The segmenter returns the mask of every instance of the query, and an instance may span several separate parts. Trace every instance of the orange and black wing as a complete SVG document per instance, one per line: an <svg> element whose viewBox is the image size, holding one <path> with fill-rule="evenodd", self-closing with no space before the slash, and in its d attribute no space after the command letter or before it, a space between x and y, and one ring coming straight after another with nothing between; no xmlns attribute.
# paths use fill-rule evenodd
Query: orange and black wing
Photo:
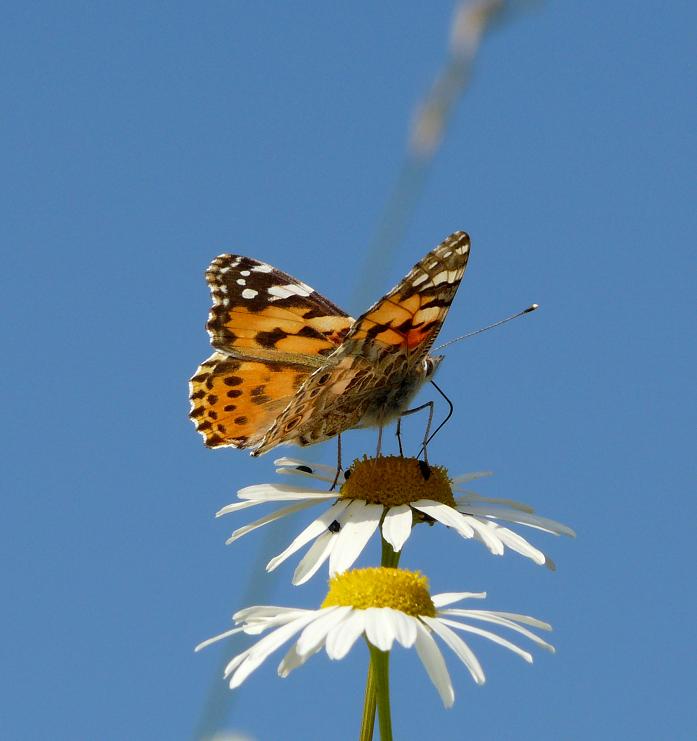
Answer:
<svg viewBox="0 0 697 741"><path fill-rule="evenodd" d="M254 453L261 454L284 442L294 442L301 445L320 441L358 424L368 408L374 409L379 391L414 371L426 356L440 330L465 270L469 256L470 240L465 232L455 232L419 261L401 282L354 322L341 345L327 360L326 364L310 375L261 440ZM384 409L388 418L395 409Z"/></svg>
<svg viewBox="0 0 697 741"><path fill-rule="evenodd" d="M418 262L401 282L355 321L345 338L340 351L342 355L362 356L371 359L386 354L400 352L406 353L411 363L418 363L428 352L440 330L462 278L469 258L470 242L468 235L460 231L451 235Z"/></svg>
<svg viewBox="0 0 697 741"><path fill-rule="evenodd" d="M212 262L206 274L213 300L207 326L215 352L201 364L190 381L191 417L208 447L232 446L242 448L256 445L310 374L339 346L353 321L351 317L304 283L264 263L243 256L221 255Z"/></svg>
<svg viewBox="0 0 697 741"><path fill-rule="evenodd" d="M214 259L206 274L213 300L213 304L207 325L213 347L229 355L241 357L277 358L279 353L289 356L297 354L316 357L316 366L340 344L353 321L347 314L308 285L269 265L243 256L225 254Z"/></svg>

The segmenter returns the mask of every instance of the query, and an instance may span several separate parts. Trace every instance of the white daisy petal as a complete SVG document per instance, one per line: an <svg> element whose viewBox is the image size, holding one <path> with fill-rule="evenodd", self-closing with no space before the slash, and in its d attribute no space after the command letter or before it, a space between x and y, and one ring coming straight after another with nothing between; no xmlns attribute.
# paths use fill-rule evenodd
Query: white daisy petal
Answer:
<svg viewBox="0 0 697 741"><path fill-rule="evenodd" d="M312 612L307 610L285 610L276 615L262 616L252 616L244 620L244 633L251 635L255 635L264 632L270 628L286 624L305 614Z"/></svg>
<svg viewBox="0 0 697 741"><path fill-rule="evenodd" d="M418 620L416 626L417 632L415 647L418 655L428 675L439 694L445 707L450 708L454 702L454 692L449 674L442 654L430 633Z"/></svg>
<svg viewBox="0 0 697 741"><path fill-rule="evenodd" d="M325 532L332 522L337 519L348 506L347 500L340 500L334 504L325 512L317 518L300 533L283 552L270 560L266 567L266 571L272 571L280 565L286 559L310 541Z"/></svg>
<svg viewBox="0 0 697 741"><path fill-rule="evenodd" d="M468 669L474 680L478 684L483 684L485 681L485 675L479 662L473 652L462 639L438 619L421 615L420 619L438 635L454 652L458 656Z"/></svg>
<svg viewBox="0 0 697 741"><path fill-rule="evenodd" d="M224 678L226 678L244 662L248 656L251 650L251 646L250 648L236 656L229 662L225 668L224 673Z"/></svg>
<svg viewBox="0 0 697 741"><path fill-rule="evenodd" d="M333 483L336 476L336 468L328 465L308 462L300 459L289 457L283 457L276 459L273 463L277 468L276 473L281 474L298 475L332 483ZM343 483L345 479L343 471L341 471L337 480L337 484Z"/></svg>
<svg viewBox="0 0 697 741"><path fill-rule="evenodd" d="M384 509L382 505L374 504L367 504L361 500L353 500L348 509L347 514L341 523L341 529L337 535L337 540L330 556L329 571L331 575L344 571L351 567L377 528Z"/></svg>
<svg viewBox="0 0 697 741"><path fill-rule="evenodd" d="M235 634L243 631L245 627L236 627L217 635L202 642L197 645L194 649L195 653L206 647L216 642L224 639Z"/></svg>
<svg viewBox="0 0 697 741"><path fill-rule="evenodd" d="M452 484L456 485L474 480L481 478L492 476L494 472L488 471L478 471L459 475L451 479Z"/></svg>
<svg viewBox="0 0 697 741"><path fill-rule="evenodd" d="M365 610L360 610L354 609L342 622L332 628L328 633L325 644L327 654L331 660L340 660L346 656L356 641L365 632Z"/></svg>
<svg viewBox="0 0 697 741"><path fill-rule="evenodd" d="M487 622L508 628L526 637L541 647L553 653L556 651L553 646L538 636L507 617L503 614L487 611L463 610L452 609L448 610L439 611L439 615L448 615ZM541 621L537 621L529 617L529 621L536 624L535 627L542 629L551 630L551 626Z"/></svg>
<svg viewBox="0 0 697 741"><path fill-rule="evenodd" d="M318 537L306 553L298 564L293 574L292 583L295 587L307 582L319 569L329 557L336 541L336 534L328 530Z"/></svg>
<svg viewBox="0 0 697 741"><path fill-rule="evenodd" d="M314 612L313 610L306 610L299 608L292 608L270 605L261 605L244 608L234 613L233 619L236 623L245 622L251 622L261 620L265 620L278 619L288 615L295 616L296 614Z"/></svg>
<svg viewBox="0 0 697 741"><path fill-rule="evenodd" d="M229 683L231 690L239 686L269 655L316 618L316 611L298 618L292 622L282 626L260 640L244 654L239 655L244 657L242 661L238 662L239 656L227 665L225 672L226 678L234 670Z"/></svg>
<svg viewBox="0 0 697 741"><path fill-rule="evenodd" d="M215 513L215 518L231 513L264 503L263 501L251 500L239 502L234 502L225 506Z"/></svg>
<svg viewBox="0 0 697 741"><path fill-rule="evenodd" d="M289 500L312 499L335 499L338 493L319 490L313 490L302 487L297 487L280 484L258 484L245 487L238 491L238 498L246 500L278 501Z"/></svg>
<svg viewBox="0 0 697 741"><path fill-rule="evenodd" d="M522 649L506 639L491 632L452 620L440 617L439 622L443 625L447 625L462 631L471 633L487 639L510 650L523 658L528 663L533 663L533 656L528 652Z"/></svg>
<svg viewBox="0 0 697 741"><path fill-rule="evenodd" d="M351 612L353 608L349 606L334 606L321 609L317 612L317 618L305 628L296 642L295 647L298 655L302 656L308 653L314 652L323 646L325 640L328 632L335 626L342 622L347 615Z"/></svg>
<svg viewBox="0 0 697 741"><path fill-rule="evenodd" d="M455 497L455 501L458 508L463 507L465 508L476 503L488 503L502 507L507 507L521 512L525 512L530 514L534 513L534 508L530 505L505 498L495 498L482 496L475 492L466 490L459 487L453 487L453 490L464 495Z"/></svg>
<svg viewBox="0 0 697 741"><path fill-rule="evenodd" d="M447 526L455 529L463 538L470 538L474 537L474 530L466 521L461 513L449 506L435 501L422 499L412 502L411 506L426 514L433 519L438 521Z"/></svg>
<svg viewBox="0 0 697 741"><path fill-rule="evenodd" d="M308 502L301 502L281 508L235 530L226 541L226 545L230 544L241 537L254 530L265 525L278 520L293 513L315 506L319 502L313 501Z"/></svg>
<svg viewBox="0 0 697 741"><path fill-rule="evenodd" d="M441 593L430 596L435 607L440 607L460 601L469 598L482 599L486 598L486 592L458 592L454 593Z"/></svg>
<svg viewBox="0 0 697 741"><path fill-rule="evenodd" d="M533 546L524 538L510 529L496 525L495 531L498 536L505 545L512 550L524 556L529 558L539 565L545 564L547 560L546 555L541 551ZM494 525L494 523L488 522L489 526Z"/></svg>
<svg viewBox="0 0 697 741"><path fill-rule="evenodd" d="M528 512L522 512L516 509L508 508L499 508L465 504L458 503L458 508L464 510L466 514L470 514L478 517L493 518L531 527L556 535L563 534L572 537L576 536L575 531L569 527L554 520L536 515Z"/></svg>
<svg viewBox="0 0 697 741"><path fill-rule="evenodd" d="M297 649L297 644L293 644L277 668L277 672L280 677L284 678L288 676L290 672L302 665L317 652L321 650L322 646L320 643L314 650L302 655L298 654Z"/></svg>
<svg viewBox="0 0 697 741"><path fill-rule="evenodd" d="M400 611L389 608L384 608L390 611L392 619L395 638L399 644L406 648L412 647L416 639L417 631L416 625L418 621L417 619Z"/></svg>
<svg viewBox="0 0 697 741"><path fill-rule="evenodd" d="M462 516L475 532L475 537L482 542L489 550L493 555L503 555L504 551L504 545L501 539L497 536L498 530L494 528L490 528L488 523L479 521L477 518L461 513Z"/></svg>
<svg viewBox="0 0 697 741"><path fill-rule="evenodd" d="M382 526L382 534L384 538L392 547L395 552L399 552L410 535L413 521L412 509L406 503L395 507L391 507L386 514Z"/></svg>
<svg viewBox="0 0 697 741"><path fill-rule="evenodd" d="M473 615L488 616L495 616L499 618L505 619L532 626L542 630L549 631L553 630L552 626L548 623L527 615L501 611L475 610L470 611Z"/></svg>
<svg viewBox="0 0 697 741"><path fill-rule="evenodd" d="M392 611L387 608L369 608L365 610L365 628L366 636L372 645L382 651L389 651L392 647L395 637L395 629Z"/></svg>

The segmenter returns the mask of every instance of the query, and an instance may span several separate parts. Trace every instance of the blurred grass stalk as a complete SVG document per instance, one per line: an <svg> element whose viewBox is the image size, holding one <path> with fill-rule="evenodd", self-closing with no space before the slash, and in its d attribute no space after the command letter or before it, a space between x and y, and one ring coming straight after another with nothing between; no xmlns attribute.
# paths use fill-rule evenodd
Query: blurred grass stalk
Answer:
<svg viewBox="0 0 697 741"><path fill-rule="evenodd" d="M383 210L361 274L364 278L357 303L363 305L372 301L381 292L382 278L388 269L403 238L424 186L429 168L444 138L456 104L468 87L480 45L487 32L509 21L521 11L542 4L540 0L462 0L456 4L450 28L446 60L426 96L417 104L410 128L406 155L391 194Z"/></svg>
<svg viewBox="0 0 697 741"><path fill-rule="evenodd" d="M539 4L541 0L460 0L456 5L450 28L447 59L429 92L417 106L413 117L405 159L392 192L383 211L376 234L369 250L365 269L358 274L362 276L358 299L366 305L380 294L386 273L409 222L424 183L428 168L444 138L455 105L468 86L479 47L487 31L516 15L519 10ZM237 653L245 637L235 636L220 647L221 663L214 676L194 734L196 741L209 741L217 736L225 725L235 700L235 693L231 693L221 678L229 655ZM257 575L265 571L263 554L270 552L283 536L278 528L265 528L266 536L260 545L259 556L249 572L250 578L239 607L267 603L277 577L272 574L258 580Z"/></svg>

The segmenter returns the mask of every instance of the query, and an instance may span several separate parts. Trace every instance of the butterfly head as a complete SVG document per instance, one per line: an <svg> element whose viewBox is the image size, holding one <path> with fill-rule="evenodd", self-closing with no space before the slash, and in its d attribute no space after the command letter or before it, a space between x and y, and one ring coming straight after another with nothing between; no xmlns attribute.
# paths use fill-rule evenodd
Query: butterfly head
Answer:
<svg viewBox="0 0 697 741"><path fill-rule="evenodd" d="M443 355L434 356L428 355L422 362L422 370L425 381L430 380L435 374L435 373L445 356Z"/></svg>

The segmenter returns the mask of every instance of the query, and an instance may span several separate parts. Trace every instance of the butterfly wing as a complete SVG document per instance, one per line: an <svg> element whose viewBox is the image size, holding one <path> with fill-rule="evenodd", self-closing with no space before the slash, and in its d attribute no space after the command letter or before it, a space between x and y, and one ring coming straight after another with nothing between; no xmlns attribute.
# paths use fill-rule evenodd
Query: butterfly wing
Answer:
<svg viewBox="0 0 697 741"><path fill-rule="evenodd" d="M195 423L197 431L203 435L206 446L213 448L227 446L244 448L256 445L286 406L313 369L306 365L269 361L246 360L216 352L200 365L190 381L191 418Z"/></svg>
<svg viewBox="0 0 697 741"><path fill-rule="evenodd" d="M388 354L401 353L407 356L409 364L416 364L427 355L443 323L462 278L469 258L470 240L466 233L460 231L452 234L416 264L403 280L359 318L351 327L337 355L350 356L361 356L370 360L383 358Z"/></svg>
<svg viewBox="0 0 697 741"><path fill-rule="evenodd" d="M215 352L201 364L190 381L191 417L208 447L232 446L242 448L256 445L305 380L339 345L353 322L351 317L304 283L264 263L243 256L221 255L212 262L206 274L213 300L207 326Z"/></svg>
<svg viewBox="0 0 697 741"><path fill-rule="evenodd" d="M260 442L253 454L261 454L284 442L293 442L303 445L318 442L357 425L366 418L387 419L403 409L402 402L409 399L408 395L400 393L400 383L412 393L418 386L418 372L442 325L466 268L470 249L470 238L463 232L455 232L417 263L399 284L356 320L338 349L303 383L288 406L277 419ZM414 388L408 386L413 380Z"/></svg>
<svg viewBox="0 0 697 741"><path fill-rule="evenodd" d="M317 366L321 364L321 358L332 353L343 339L353 321L345 312L306 284L267 264L244 256L224 254L214 259L206 274L213 300L213 304L207 325L213 347L229 355L239 357L277 360L281 356L303 355L313 357Z"/></svg>

